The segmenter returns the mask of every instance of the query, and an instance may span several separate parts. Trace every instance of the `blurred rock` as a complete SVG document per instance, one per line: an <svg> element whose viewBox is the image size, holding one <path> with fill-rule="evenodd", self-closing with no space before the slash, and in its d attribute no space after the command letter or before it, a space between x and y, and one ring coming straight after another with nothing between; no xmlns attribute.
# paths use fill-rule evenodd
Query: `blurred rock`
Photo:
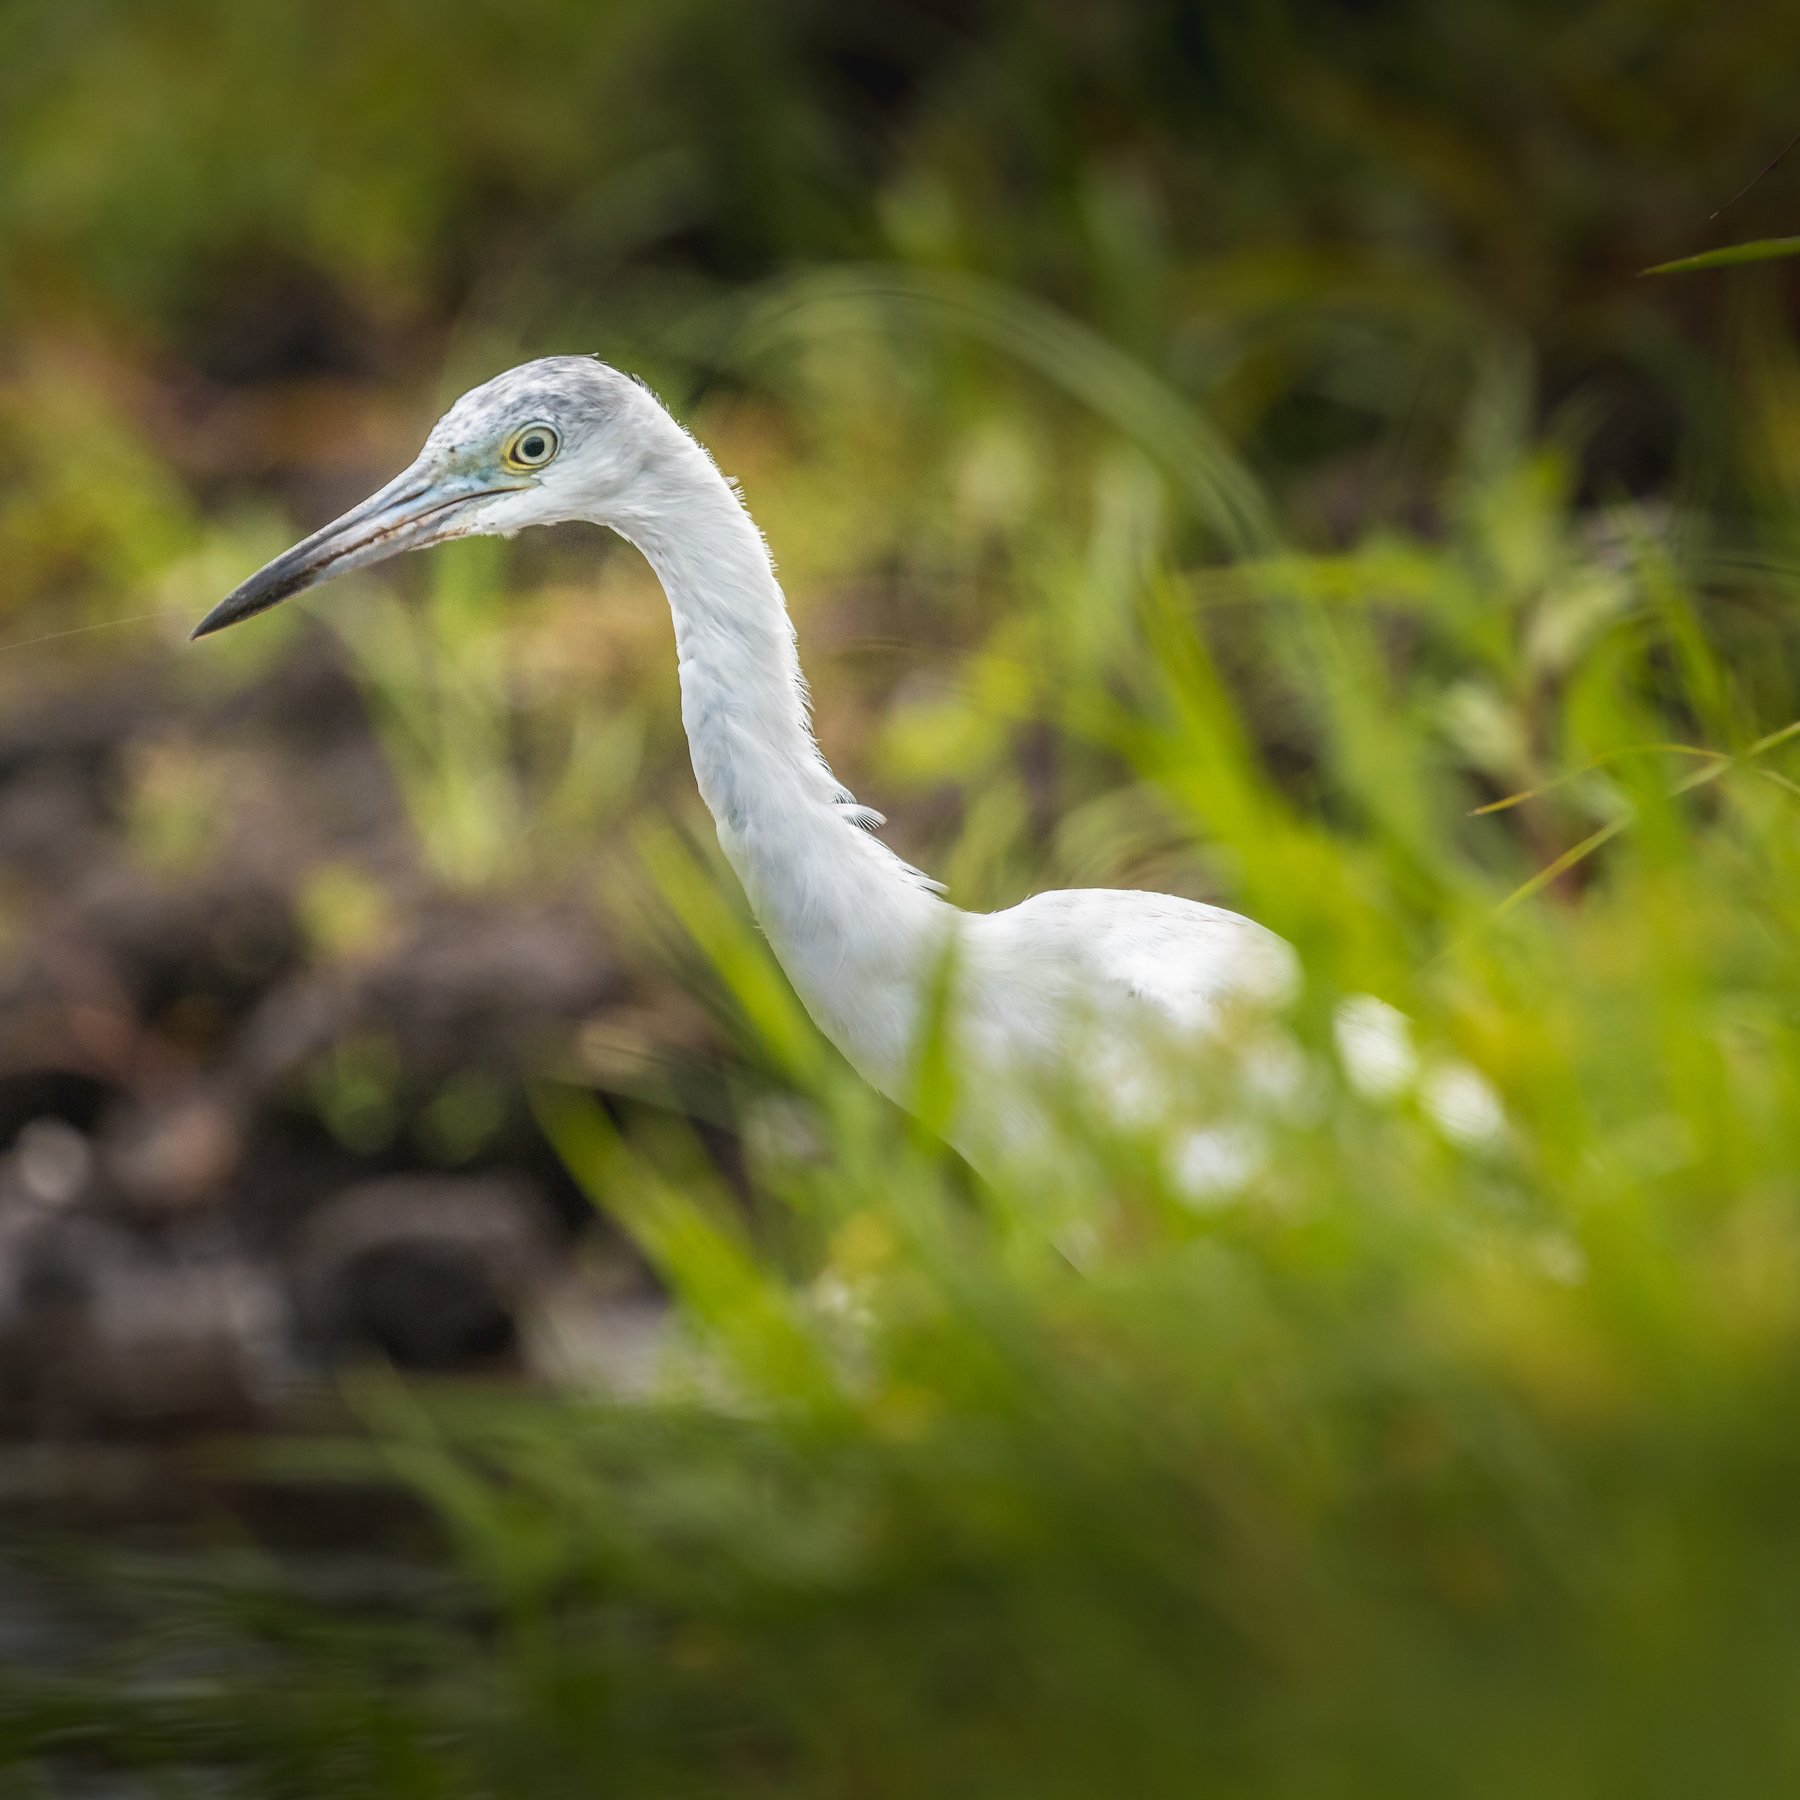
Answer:
<svg viewBox="0 0 1800 1800"><path fill-rule="evenodd" d="M642 1271L606 1293L559 1275L594 1215L536 1126L526 1092L531 1070L563 1065L582 1026L613 1017L633 993L578 885L463 891L434 876L338 640L319 630L246 679L193 685L173 662L78 669L69 681L18 695L0 725L0 1432L43 1436L60 1452L264 1422L308 1365L374 1353L416 1370L607 1368L627 1388L652 1321L635 1313ZM374 895L377 930L328 932L307 900L336 868L338 896ZM661 1017L639 1035L664 1043L670 1024ZM553 1335L567 1354L538 1354Z"/></svg>
<svg viewBox="0 0 1800 1800"><path fill-rule="evenodd" d="M70 1123L53 1117L34 1120L22 1128L11 1155L12 1171L24 1196L44 1207L60 1208L77 1198L87 1187L94 1169L95 1159L90 1141Z"/></svg>
<svg viewBox="0 0 1800 1800"><path fill-rule="evenodd" d="M303 1334L313 1350L334 1360L377 1351L403 1368L440 1371L510 1365L516 1359L519 1317L531 1294L549 1281L559 1244L554 1218L539 1193L526 1182L499 1177L404 1176L352 1186L313 1212L299 1234L293 1250L294 1283Z"/></svg>
<svg viewBox="0 0 1800 1800"><path fill-rule="evenodd" d="M245 1032L236 1063L240 1084L250 1091L263 1090L333 1043L375 1028L395 1043L408 1070L429 1080L482 1061L510 1062L560 1025L568 1030L622 989L592 915L586 909L439 901L414 918L409 934L391 953L364 964L314 966L270 990Z"/></svg>
<svg viewBox="0 0 1800 1800"><path fill-rule="evenodd" d="M107 1170L127 1198L138 1206L158 1213L189 1209L217 1198L236 1169L241 1155L241 1134L232 1110L216 1094L204 1090L187 1092L160 1105L138 1104L109 1121L105 1145Z"/></svg>
<svg viewBox="0 0 1800 1800"><path fill-rule="evenodd" d="M42 1215L6 1243L8 1279L0 1320L0 1429L66 1436L237 1428L254 1424L267 1403L279 1363L284 1307L272 1283L258 1266L236 1257L156 1254L121 1228L85 1211Z"/></svg>

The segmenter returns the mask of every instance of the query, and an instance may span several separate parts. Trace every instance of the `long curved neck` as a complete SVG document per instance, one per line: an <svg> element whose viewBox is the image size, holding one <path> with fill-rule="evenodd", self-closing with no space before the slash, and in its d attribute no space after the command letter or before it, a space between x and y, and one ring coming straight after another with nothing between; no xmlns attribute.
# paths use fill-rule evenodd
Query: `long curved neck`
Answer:
<svg viewBox="0 0 1800 1800"><path fill-rule="evenodd" d="M684 723L697 782L724 849L777 956L815 1020L866 1076L889 1092L904 1075L921 976L930 968L951 910L866 828L873 819L832 775L813 737L792 625L763 539L736 494L704 451L672 422L635 504L607 519L646 555L666 593L674 620Z"/></svg>

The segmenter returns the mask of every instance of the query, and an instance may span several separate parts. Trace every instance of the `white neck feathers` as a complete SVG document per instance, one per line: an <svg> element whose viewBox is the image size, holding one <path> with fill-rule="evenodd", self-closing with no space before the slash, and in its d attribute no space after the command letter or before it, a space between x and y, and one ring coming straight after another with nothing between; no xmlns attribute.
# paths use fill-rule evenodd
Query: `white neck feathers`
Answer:
<svg viewBox="0 0 1800 1800"><path fill-rule="evenodd" d="M814 740L792 626L765 543L735 492L700 446L663 414L668 429L633 485L630 507L605 519L642 550L666 591L674 621L684 722L698 786L717 826L719 839L773 948L817 1022L865 1075L890 1092L906 1055L919 979L936 953L950 911L922 878L866 829L876 821L831 774Z"/></svg>

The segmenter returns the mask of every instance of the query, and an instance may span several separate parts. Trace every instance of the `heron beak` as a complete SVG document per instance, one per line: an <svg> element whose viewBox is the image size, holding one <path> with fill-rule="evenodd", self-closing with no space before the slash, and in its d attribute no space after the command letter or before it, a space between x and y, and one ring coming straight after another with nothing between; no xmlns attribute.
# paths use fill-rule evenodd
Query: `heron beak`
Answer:
<svg viewBox="0 0 1800 1800"><path fill-rule="evenodd" d="M216 605L190 634L196 640L253 616L321 582L397 555L469 533L466 509L474 502L509 489L490 478L426 469L416 463L374 495L267 564Z"/></svg>

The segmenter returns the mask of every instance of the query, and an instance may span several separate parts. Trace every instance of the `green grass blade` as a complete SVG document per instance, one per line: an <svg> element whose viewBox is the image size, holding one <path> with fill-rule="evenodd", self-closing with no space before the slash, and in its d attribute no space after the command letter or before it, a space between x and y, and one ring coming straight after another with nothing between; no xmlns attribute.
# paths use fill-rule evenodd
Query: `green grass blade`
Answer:
<svg viewBox="0 0 1800 1800"><path fill-rule="evenodd" d="M1800 235L1755 240L1727 246L1658 264L1641 272L1645 275L1654 275L1692 272L1780 259L1800 254Z"/></svg>

